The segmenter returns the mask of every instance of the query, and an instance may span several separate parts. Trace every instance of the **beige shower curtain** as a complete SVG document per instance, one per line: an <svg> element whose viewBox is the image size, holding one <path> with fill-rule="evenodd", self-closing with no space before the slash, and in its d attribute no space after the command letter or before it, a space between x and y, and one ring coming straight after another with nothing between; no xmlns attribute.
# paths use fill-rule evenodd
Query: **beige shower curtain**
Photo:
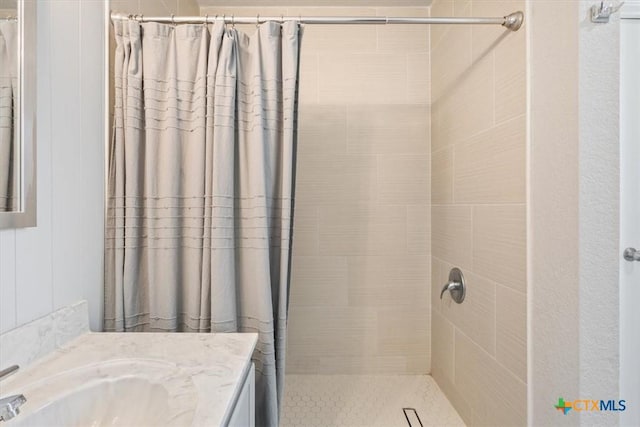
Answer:
<svg viewBox="0 0 640 427"><path fill-rule="evenodd" d="M219 22L213 25L168 25L127 21L114 21L116 38L114 136L110 147L105 284L105 330L116 331L255 332L260 336L254 358L256 369L256 417L258 425L277 426L283 386L293 204L299 34L298 24L292 22L282 25L271 22L260 25L251 38Z"/></svg>
<svg viewBox="0 0 640 427"><path fill-rule="evenodd" d="M17 61L18 47L17 40L18 22L9 20L0 21L0 212L13 211L18 210L18 180L16 176L18 172L16 162L18 162L16 134L17 127L16 102L18 87L17 70Z"/></svg>

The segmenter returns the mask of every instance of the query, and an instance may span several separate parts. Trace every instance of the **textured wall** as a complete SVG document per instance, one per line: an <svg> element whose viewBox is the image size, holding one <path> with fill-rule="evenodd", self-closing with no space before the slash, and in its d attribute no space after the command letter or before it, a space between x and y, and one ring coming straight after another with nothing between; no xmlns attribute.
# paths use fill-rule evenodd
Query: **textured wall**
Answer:
<svg viewBox="0 0 640 427"><path fill-rule="evenodd" d="M91 314L91 328L100 329L102 314L103 204L103 182L104 146L103 142L104 80L104 3L99 1L38 1L37 8L37 169L38 209L37 228L0 231L0 333L9 330L82 299L88 300Z"/></svg>
<svg viewBox="0 0 640 427"><path fill-rule="evenodd" d="M429 291L430 272L429 217L430 177L429 114L429 43L427 26L314 26L305 26L302 47L297 185L287 369L293 373L428 373L430 366L430 314ZM427 15L428 8L259 8L203 8L201 14L272 15ZM252 25L237 27L249 33L256 31Z"/></svg>
<svg viewBox="0 0 640 427"><path fill-rule="evenodd" d="M530 131L530 261L530 332L529 423L536 426L576 426L580 424L579 417L560 416L549 409L549 401L561 397L569 399L579 395L579 279L578 164L579 153L578 134L578 36L577 3L572 1L555 2L551 10L547 4L530 1L530 75L531 94Z"/></svg>
<svg viewBox="0 0 640 427"><path fill-rule="evenodd" d="M490 425L522 425L526 423L526 382L527 378L526 327L526 59L525 27L514 34L497 26L431 26L432 96L432 290L432 374L467 423ZM443 1L435 0L431 10L432 16L501 16L524 8L524 1ZM468 285L466 300L460 305L453 303L448 295L439 300L440 289L447 280L450 267L462 268Z"/></svg>
<svg viewBox="0 0 640 427"><path fill-rule="evenodd" d="M619 372L620 340L619 334L620 236L619 232L620 204L620 154L619 114L620 68L620 23L617 16L607 25L581 22L579 37L580 66L579 91L580 190L579 195L580 231L580 396L612 396L605 399L614 399L619 393L619 375L624 373ZM618 424L618 413L604 412L597 414L581 414L582 423L595 425ZM582 0L578 12L579 19L588 15L592 3Z"/></svg>
<svg viewBox="0 0 640 427"><path fill-rule="evenodd" d="M531 285L530 306L531 319L529 419L532 425L617 425L619 415L609 412L586 412L565 417L548 411L548 402L561 396L570 399L593 397L612 400L618 396L619 338L619 247L619 187L619 21L614 17L609 24L593 24L587 19L590 2L560 1L546 4L530 0L531 17L530 38L531 131L530 184Z"/></svg>

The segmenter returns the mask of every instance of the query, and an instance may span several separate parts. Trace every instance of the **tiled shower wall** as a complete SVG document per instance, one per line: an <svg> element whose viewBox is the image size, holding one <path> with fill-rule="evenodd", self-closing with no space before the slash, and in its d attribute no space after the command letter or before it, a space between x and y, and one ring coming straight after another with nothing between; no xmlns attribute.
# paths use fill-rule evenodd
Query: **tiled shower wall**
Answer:
<svg viewBox="0 0 640 427"><path fill-rule="evenodd" d="M429 215L430 187L429 39L427 26L309 26L305 27L302 41L298 162L287 371L291 373L428 373L430 369L430 219ZM428 16L428 8L294 8L202 8L201 14L270 15L397 15ZM251 34L256 30L250 25L237 27Z"/></svg>
<svg viewBox="0 0 640 427"><path fill-rule="evenodd" d="M199 15L199 8L196 0L110 0L110 9L114 12L118 12L132 14L142 14L154 16L168 16L172 14L179 15Z"/></svg>
<svg viewBox="0 0 640 427"><path fill-rule="evenodd" d="M512 33L499 27L467 26L432 26L431 30L432 74L432 224L433 230L432 255L432 374L467 423L482 425L526 425L526 166L525 111L526 102L525 65L526 54L525 29ZM524 1L436 0L432 7L432 16L502 16L517 10L524 10ZM459 306L447 296L440 302L439 293L453 265L463 270L468 286L466 300Z"/></svg>

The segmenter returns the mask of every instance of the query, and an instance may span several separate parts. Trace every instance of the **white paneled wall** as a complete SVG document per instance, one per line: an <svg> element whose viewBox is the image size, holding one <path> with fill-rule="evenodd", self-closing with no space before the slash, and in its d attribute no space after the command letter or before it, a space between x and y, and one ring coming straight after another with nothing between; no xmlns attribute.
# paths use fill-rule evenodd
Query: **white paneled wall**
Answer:
<svg viewBox="0 0 640 427"><path fill-rule="evenodd" d="M0 231L0 333L9 330L81 299L88 299L92 329L100 330L102 315L104 131L103 125L104 107L104 2L100 0L42 0L37 2L38 35L37 40L37 152L38 222L35 228Z"/></svg>

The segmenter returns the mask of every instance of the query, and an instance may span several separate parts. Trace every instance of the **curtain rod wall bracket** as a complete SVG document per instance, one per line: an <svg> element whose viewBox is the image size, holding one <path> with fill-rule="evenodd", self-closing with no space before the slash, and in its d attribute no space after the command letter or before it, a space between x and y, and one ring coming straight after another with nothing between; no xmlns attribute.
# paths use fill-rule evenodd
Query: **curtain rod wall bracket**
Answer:
<svg viewBox="0 0 640 427"><path fill-rule="evenodd" d="M505 16L503 26L508 29L512 31L518 31L521 27L524 21L524 15L522 11L518 11Z"/></svg>

